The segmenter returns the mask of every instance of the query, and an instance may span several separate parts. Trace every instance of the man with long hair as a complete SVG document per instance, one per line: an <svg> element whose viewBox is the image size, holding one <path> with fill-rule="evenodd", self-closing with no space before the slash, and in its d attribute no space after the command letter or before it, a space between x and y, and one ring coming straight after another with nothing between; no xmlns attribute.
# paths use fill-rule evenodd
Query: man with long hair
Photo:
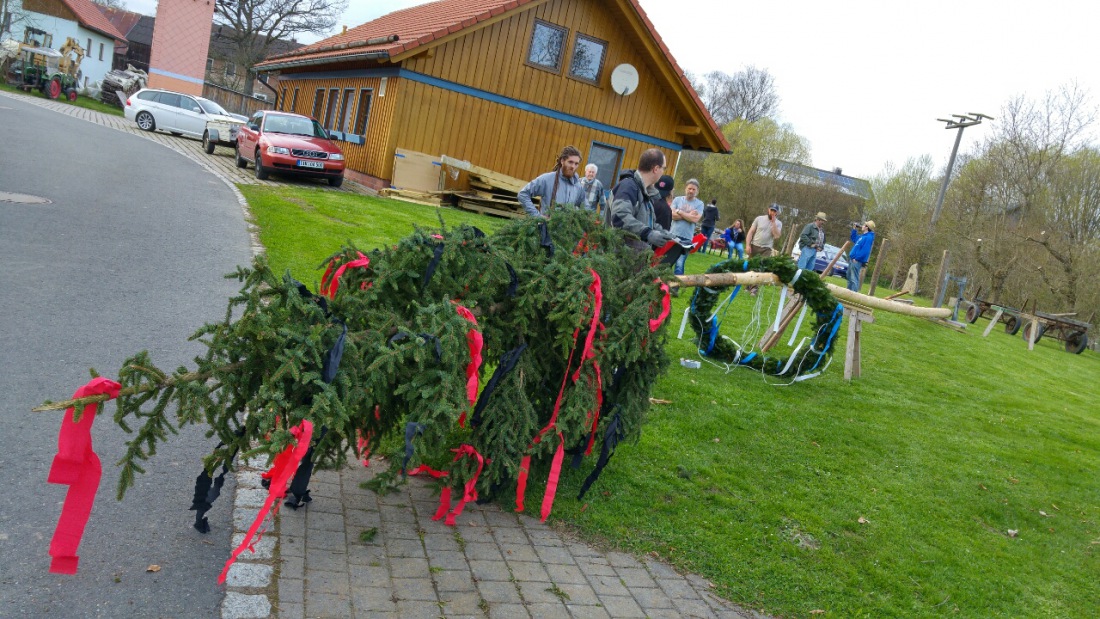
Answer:
<svg viewBox="0 0 1100 619"><path fill-rule="evenodd" d="M552 171L541 175L529 182L518 194L518 200L528 215L535 217L548 218L551 210L556 204L565 205L582 209L585 199L585 193L578 176L576 172L581 162L581 154L574 146L566 146L559 155ZM533 200L536 196L540 198L540 204L536 206Z"/></svg>

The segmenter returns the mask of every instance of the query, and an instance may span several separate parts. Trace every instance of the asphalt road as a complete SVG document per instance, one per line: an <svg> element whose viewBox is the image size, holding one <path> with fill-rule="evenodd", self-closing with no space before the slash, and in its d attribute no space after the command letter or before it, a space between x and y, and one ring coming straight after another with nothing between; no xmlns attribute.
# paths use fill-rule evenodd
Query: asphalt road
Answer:
<svg viewBox="0 0 1100 619"><path fill-rule="evenodd" d="M220 319L238 283L221 276L250 261L249 241L240 205L227 186L188 159L156 143L7 98L0 98L0 192L37 195L53 201L43 206L0 202L0 497L0 617L216 618L223 595L215 581L230 551L232 488L228 487L209 515L213 531L205 536L192 529L193 512L188 511L202 456L214 446L202 428L187 428L160 450L121 503L114 498L126 435L112 420L114 403L94 422L93 441L104 468L97 499L79 550L80 570L73 576L50 574L48 548L68 487L46 483L63 413L30 413L30 409L47 399L63 400L88 380L90 366L113 379L124 358L145 348L160 367L170 371L202 352L202 346L186 340L203 323Z"/></svg>

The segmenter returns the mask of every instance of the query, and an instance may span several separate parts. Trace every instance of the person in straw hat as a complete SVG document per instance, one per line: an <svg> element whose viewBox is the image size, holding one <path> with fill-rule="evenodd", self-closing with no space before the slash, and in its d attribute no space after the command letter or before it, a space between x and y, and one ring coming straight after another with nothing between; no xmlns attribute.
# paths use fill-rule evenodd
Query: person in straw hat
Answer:
<svg viewBox="0 0 1100 619"><path fill-rule="evenodd" d="M814 270L817 253L823 250L825 243L825 237L824 224L828 221L825 212L818 212L814 220L804 227L798 240L800 251L798 262L798 268L806 270Z"/></svg>

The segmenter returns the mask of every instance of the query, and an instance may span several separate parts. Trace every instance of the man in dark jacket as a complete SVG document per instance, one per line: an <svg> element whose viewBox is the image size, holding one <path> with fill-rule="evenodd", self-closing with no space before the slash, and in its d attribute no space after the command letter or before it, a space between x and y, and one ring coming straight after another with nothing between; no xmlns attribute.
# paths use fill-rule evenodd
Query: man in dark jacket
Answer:
<svg viewBox="0 0 1100 619"><path fill-rule="evenodd" d="M719 210L716 205L718 200L712 199L704 208L703 214L700 222L701 232L707 239L700 250L704 253L708 250L711 238L720 216Z"/></svg>
<svg viewBox="0 0 1100 619"><path fill-rule="evenodd" d="M648 149L642 153L637 170L624 170L620 175L620 181L613 190L612 203L606 223L627 233L626 243L637 251L662 247L675 238L656 221L652 201L659 200L659 193L655 186L662 175L665 164L665 155L659 149Z"/></svg>
<svg viewBox="0 0 1100 619"><path fill-rule="evenodd" d="M673 177L668 175L664 175L658 181L655 186L658 191L659 199L655 200L653 204L656 220L664 230L671 230L672 222L672 214L671 205L675 183Z"/></svg>
<svg viewBox="0 0 1100 619"><path fill-rule="evenodd" d="M817 252L824 250L825 241L824 224L828 221L825 212L818 212L814 221L806 224L798 240L800 251L797 267L806 270L814 270Z"/></svg>

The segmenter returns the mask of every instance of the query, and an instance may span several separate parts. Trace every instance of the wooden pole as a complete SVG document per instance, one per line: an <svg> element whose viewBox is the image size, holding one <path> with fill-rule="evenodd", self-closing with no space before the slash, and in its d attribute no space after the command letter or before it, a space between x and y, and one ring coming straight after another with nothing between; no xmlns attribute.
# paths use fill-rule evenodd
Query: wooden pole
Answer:
<svg viewBox="0 0 1100 619"><path fill-rule="evenodd" d="M761 340L759 346L762 352L766 352L776 345L797 314L799 313L805 302L802 297L796 295L787 306L781 319L777 330L768 330Z"/></svg>
<svg viewBox="0 0 1100 619"><path fill-rule="evenodd" d="M870 296L874 296L879 279L880 270L885 259L889 245L889 239L884 238L880 246L876 260L876 265L873 272L871 285L867 294Z"/></svg>
<svg viewBox="0 0 1100 619"><path fill-rule="evenodd" d="M945 291L944 280L948 263L949 255L949 250L944 250L941 260L940 268L937 276L935 292L933 299L933 307L939 308L943 302L943 295Z"/></svg>
<svg viewBox="0 0 1100 619"><path fill-rule="evenodd" d="M839 260L840 256L846 252L851 246L851 241L846 241L841 247L833 259L827 266L821 275L822 279L831 274L837 261Z"/></svg>
<svg viewBox="0 0 1100 619"><path fill-rule="evenodd" d="M855 310L846 309L844 313L848 319L848 332L845 362L845 371L844 375L845 381L861 377L861 354L860 347L861 341L862 323L874 323L874 315Z"/></svg>
<svg viewBox="0 0 1100 619"><path fill-rule="evenodd" d="M874 297L851 291L846 288L827 283L825 284L833 296L841 300L848 300L870 308L911 316L927 318L949 318L952 312L951 308L931 308L915 306Z"/></svg>

